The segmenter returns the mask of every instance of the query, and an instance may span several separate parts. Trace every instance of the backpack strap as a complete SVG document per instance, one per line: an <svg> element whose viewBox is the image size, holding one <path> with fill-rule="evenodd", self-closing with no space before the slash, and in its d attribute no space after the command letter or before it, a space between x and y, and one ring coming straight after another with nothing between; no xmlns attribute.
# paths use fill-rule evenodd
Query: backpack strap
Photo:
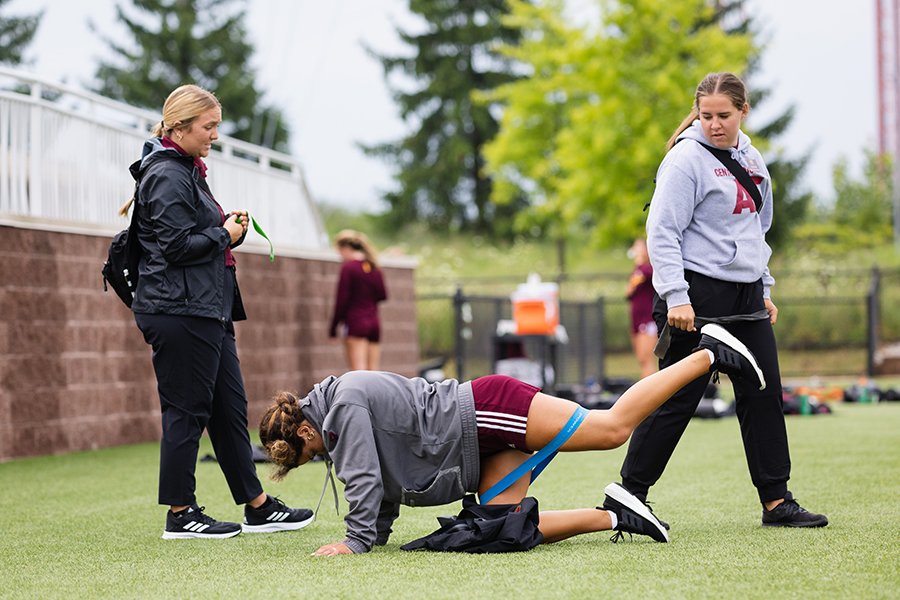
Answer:
<svg viewBox="0 0 900 600"><path fill-rule="evenodd" d="M740 184L750 195L754 201L757 213L759 213L762 206L762 198L759 189L745 169L732 157L729 150L717 148L698 142L702 146L717 158L737 180Z"/></svg>
<svg viewBox="0 0 900 600"><path fill-rule="evenodd" d="M732 157L730 151L713 147L698 141L698 143L717 158L737 180L740 184L750 195L754 202L758 214L763 204L761 193L759 189L745 169ZM646 212L650 205L650 201L643 206L643 211ZM687 138L680 138L674 143L676 144ZM654 184L657 182L654 177Z"/></svg>
<svg viewBox="0 0 900 600"><path fill-rule="evenodd" d="M533 482L556 455L559 449L574 433L586 417L589 411L579 405L573 414L558 434L543 448L518 467L504 477L487 491L479 497L480 504L485 504L504 491L528 472L531 471L531 481Z"/></svg>
<svg viewBox="0 0 900 600"><path fill-rule="evenodd" d="M136 264L139 260L141 249L138 237L138 198L140 182L139 178L135 183L131 211L132 209L131 219L129 224L128 245L131 252L134 252L130 257Z"/></svg>

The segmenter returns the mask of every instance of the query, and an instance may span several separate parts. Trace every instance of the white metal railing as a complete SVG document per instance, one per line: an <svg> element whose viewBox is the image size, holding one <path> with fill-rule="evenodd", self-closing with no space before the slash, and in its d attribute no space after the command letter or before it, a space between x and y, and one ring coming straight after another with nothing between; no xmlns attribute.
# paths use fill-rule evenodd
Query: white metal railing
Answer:
<svg viewBox="0 0 900 600"><path fill-rule="evenodd" d="M0 217L23 218L32 223L60 224L114 233L128 224L116 211L131 194L134 186L127 167L139 157L143 141L149 137L150 127L161 119L160 115L62 84L54 83L26 72L0 67ZM300 163L287 155L221 135L208 159L210 186L225 210L245 208L255 216L279 250L326 250L330 245L319 214L307 188Z"/></svg>

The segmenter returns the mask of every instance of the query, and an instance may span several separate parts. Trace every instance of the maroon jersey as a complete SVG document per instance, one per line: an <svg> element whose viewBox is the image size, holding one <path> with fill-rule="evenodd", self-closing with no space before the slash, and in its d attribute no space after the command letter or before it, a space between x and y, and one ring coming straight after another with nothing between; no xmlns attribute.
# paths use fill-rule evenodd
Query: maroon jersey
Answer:
<svg viewBox="0 0 900 600"><path fill-rule="evenodd" d="M628 296L631 306L632 333L640 332L642 325L653 323L652 315L654 290L652 284L652 268L650 264L646 263L635 268L629 279L629 288L631 292Z"/></svg>
<svg viewBox="0 0 900 600"><path fill-rule="evenodd" d="M381 270L364 260L349 260L342 264L337 290L337 295L329 333L333 337L337 335L337 328L340 323L344 323L347 335L354 337L361 337L377 342L380 334L380 327L377 307L378 303L387 299L387 294Z"/></svg>

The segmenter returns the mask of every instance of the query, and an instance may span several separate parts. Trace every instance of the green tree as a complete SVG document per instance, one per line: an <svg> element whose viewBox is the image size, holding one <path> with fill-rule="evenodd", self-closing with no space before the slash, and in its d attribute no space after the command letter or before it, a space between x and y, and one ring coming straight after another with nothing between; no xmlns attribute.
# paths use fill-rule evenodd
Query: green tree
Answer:
<svg viewBox="0 0 900 600"><path fill-rule="evenodd" d="M640 230L645 216L640 209L652 195L655 172L672 129L687 114L695 85L710 71L745 72L753 47L750 34L728 33L716 22L716 8L705 0L599 0L603 27L590 28L567 25L562 16L562 1L554 0L539 10L514 0L512 16L507 22L527 26L522 43L503 52L529 65L532 76L500 87L490 98L506 104L499 135L485 149L488 171L498 180L496 201L503 202L516 190L530 190L537 203L536 214L561 220L563 229L589 227L596 245L621 243ZM522 157L519 148L532 147L538 151Z"/></svg>
<svg viewBox="0 0 900 600"><path fill-rule="evenodd" d="M186 83L195 83L214 92L223 106L223 131L233 137L280 150L287 150L289 133L281 110L263 102L263 93L256 85L250 63L254 47L248 42L245 26L245 0L131 0L134 14L125 10L121 4L116 5L117 18L126 28L132 39L132 44L122 45L105 36L101 36L116 56L115 61L101 61L96 73L98 93L152 110L159 110L166 95L174 88Z"/></svg>
<svg viewBox="0 0 900 600"><path fill-rule="evenodd" d="M17 65L25 62L24 53L28 46L32 41L43 15L43 11L32 15L19 17L0 15L0 64L11 65ZM1 13L9 0L0 0L0 11Z"/></svg>
<svg viewBox="0 0 900 600"><path fill-rule="evenodd" d="M490 105L472 102L473 91L490 89L516 79L511 62L491 51L498 42L515 43L519 31L504 24L500 17L508 12L507 0L409 0L409 9L427 24L422 34L399 31L401 40L413 50L410 56L375 56L381 62L402 118L414 131L399 141L364 147L366 154L384 159L395 167L396 190L383 194L389 208L387 218L395 224L423 221L438 229L472 227L481 233L502 230L510 215L520 207L521 199L511 200L501 207L491 203L491 179L483 171L482 147L497 133L497 123ZM402 85L392 85L391 76L402 75Z"/></svg>
<svg viewBox="0 0 900 600"><path fill-rule="evenodd" d="M600 243L613 244L639 234L644 218L627 204L636 199L639 206L652 194L652 176L663 152L661 143L688 110L695 84L706 72L728 68L751 77L758 70L759 50L751 41L757 34L741 0L713 2L677 0L668 11L658 2L600 3L607 18L599 33L572 27L562 17L563 1L555 0L538 7L515 5L510 22L528 32L520 46L504 50L530 67L531 77L503 88L491 97L506 101L502 133L486 148L489 170L495 171L495 200L500 203L530 187L532 210L520 214L519 225L523 229L537 224L548 230L579 231L585 226L593 227ZM789 158L780 149L770 152L769 168L777 196L775 221L768 240L776 246L786 238L791 226L804 219L812 194L800 189L799 180L809 157ZM790 108L750 133L762 150L771 149L773 139L783 135L794 117ZM768 89L755 89L751 82L751 105L757 106L771 94ZM582 131L574 131L578 122L584 123ZM607 68L603 56L614 62Z"/></svg>
<svg viewBox="0 0 900 600"><path fill-rule="evenodd" d="M857 234L873 243L887 242L891 239L893 230L893 212L892 208L893 186L891 176L891 162L888 157L867 150L862 180L856 180L851 177L846 158L840 159L833 168L833 180L836 197L831 219L836 223L854 230Z"/></svg>
<svg viewBox="0 0 900 600"><path fill-rule="evenodd" d="M892 200L893 196L892 161L888 155L880 155L868 149L861 179L854 178L850 172L846 158L839 159L832 168L832 178L835 196L834 204L821 208L805 222L794 228L791 243L795 250L804 254L845 255L861 248L868 248L889 242L893 235Z"/></svg>
<svg viewBox="0 0 900 600"><path fill-rule="evenodd" d="M493 175L493 199L499 205L506 205L526 196L530 209L518 211L514 225L518 231L535 230L549 234L555 239L566 239L566 229L577 225L580 208L555 202L558 183L567 176L561 169L557 156L560 146L560 134L571 125L571 104L585 101L584 94L572 94L578 83L578 73L573 67L589 57L583 31L573 28L563 17L564 0L548 0L537 5L513 0L510 15L505 18L507 24L524 32L518 45L505 45L500 52L525 67L527 77L476 95L476 99L487 102L496 101L503 104L503 114L499 133L483 148L487 171Z"/></svg>
<svg viewBox="0 0 900 600"><path fill-rule="evenodd" d="M807 220L810 207L814 196L810 190L802 187L801 179L809 159L808 153L797 157L789 157L783 152L778 152L773 158L767 156L767 165L773 185L774 209L772 226L766 236L767 243L774 248L783 247L791 241L793 229ZM763 130L759 130L760 137L765 137Z"/></svg>

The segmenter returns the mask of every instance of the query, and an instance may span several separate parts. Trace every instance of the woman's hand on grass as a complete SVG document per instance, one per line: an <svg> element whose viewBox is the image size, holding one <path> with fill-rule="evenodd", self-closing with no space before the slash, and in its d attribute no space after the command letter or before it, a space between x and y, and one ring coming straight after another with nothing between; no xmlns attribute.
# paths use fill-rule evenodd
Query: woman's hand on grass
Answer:
<svg viewBox="0 0 900 600"><path fill-rule="evenodd" d="M312 554L315 556L330 556L342 554L354 554L344 543L340 542L322 546Z"/></svg>

